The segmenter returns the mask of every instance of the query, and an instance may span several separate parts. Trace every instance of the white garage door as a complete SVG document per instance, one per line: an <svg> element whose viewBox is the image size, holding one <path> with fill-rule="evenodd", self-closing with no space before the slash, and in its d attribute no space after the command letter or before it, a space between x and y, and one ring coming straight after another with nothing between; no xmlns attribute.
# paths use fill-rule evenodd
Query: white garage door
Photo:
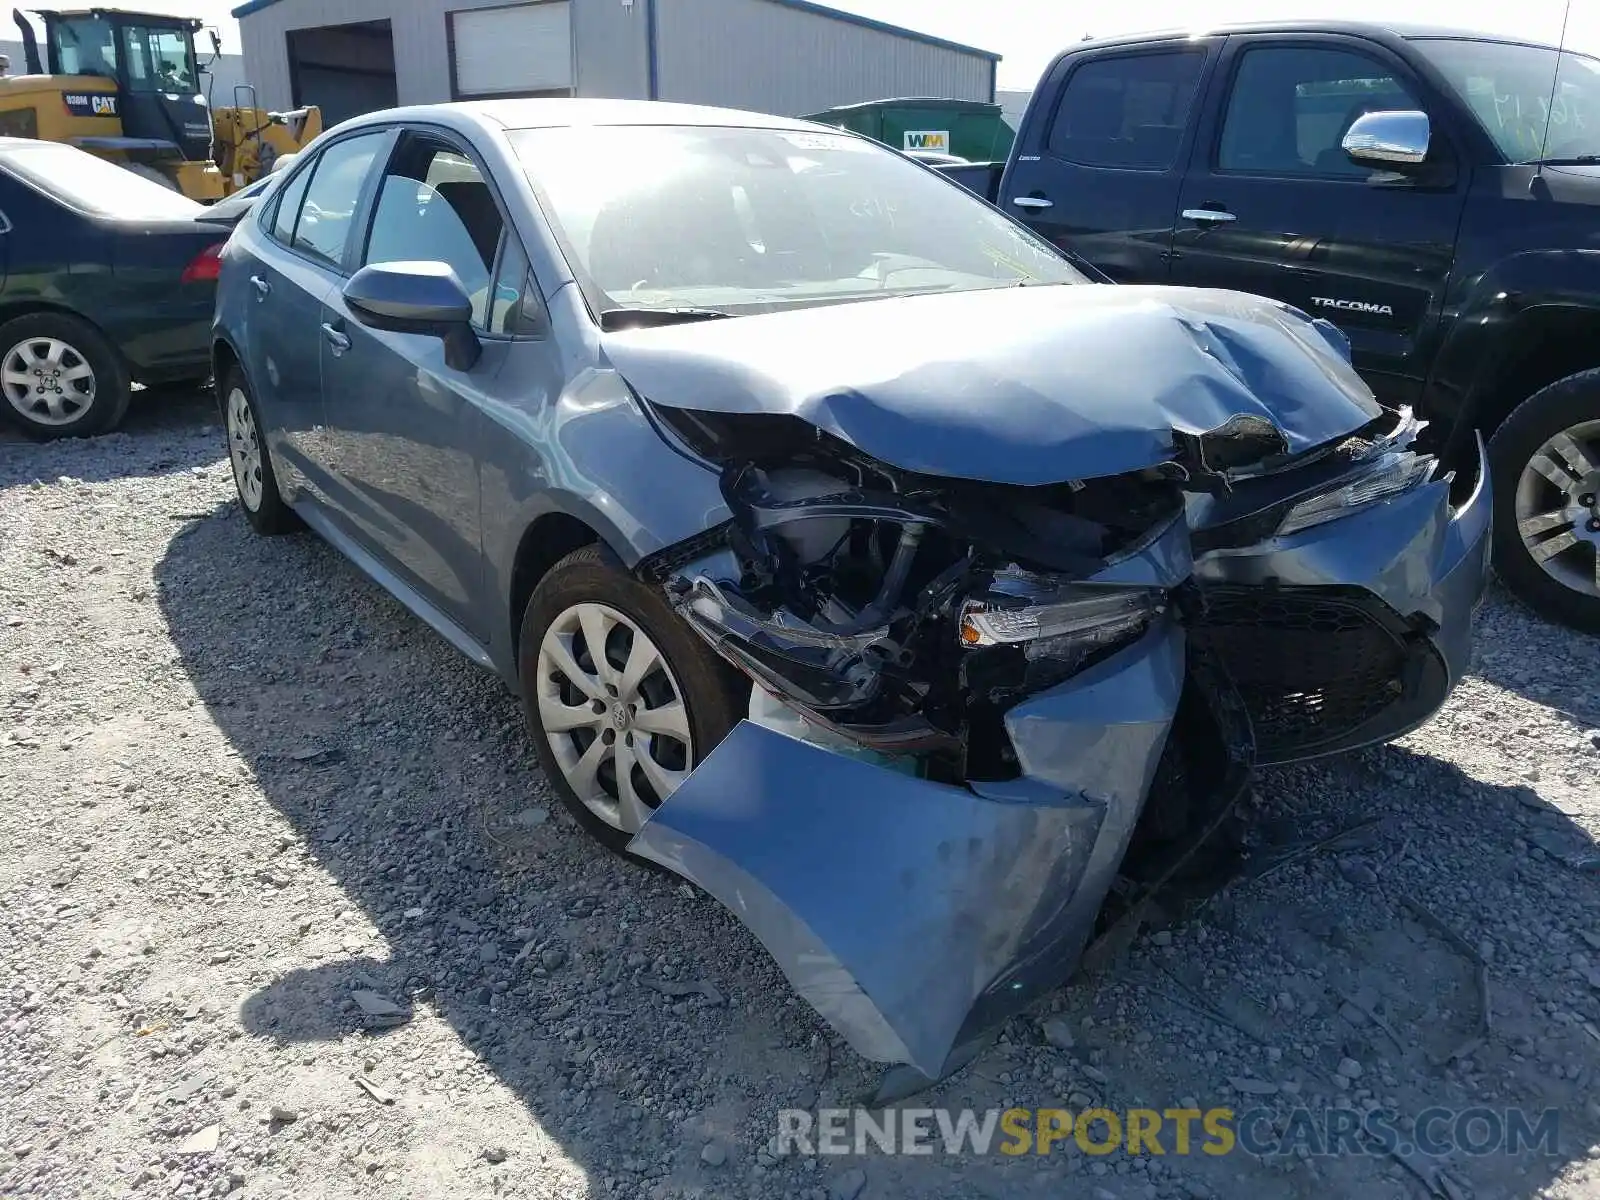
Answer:
<svg viewBox="0 0 1600 1200"><path fill-rule="evenodd" d="M572 88L570 0L544 0L536 3L450 13L453 40L455 85L458 96L478 96L568 89Z"/></svg>

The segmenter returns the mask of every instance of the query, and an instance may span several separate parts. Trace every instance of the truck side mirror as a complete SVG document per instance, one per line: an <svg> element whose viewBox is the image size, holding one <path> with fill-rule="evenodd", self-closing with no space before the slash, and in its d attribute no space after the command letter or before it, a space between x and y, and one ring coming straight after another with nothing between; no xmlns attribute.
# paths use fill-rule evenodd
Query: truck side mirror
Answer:
<svg viewBox="0 0 1600 1200"><path fill-rule="evenodd" d="M1426 113L1419 111L1386 111L1365 114L1356 119L1342 138L1341 148L1350 160L1359 165L1395 171L1422 165L1427 159L1431 137L1429 118Z"/></svg>

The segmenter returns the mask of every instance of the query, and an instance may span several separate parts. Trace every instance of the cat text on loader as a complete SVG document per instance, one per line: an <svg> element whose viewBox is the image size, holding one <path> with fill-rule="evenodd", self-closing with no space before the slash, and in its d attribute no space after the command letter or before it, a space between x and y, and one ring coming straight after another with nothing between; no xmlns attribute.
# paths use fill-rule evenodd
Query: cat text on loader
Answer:
<svg viewBox="0 0 1600 1200"><path fill-rule="evenodd" d="M0 79L0 134L69 143L203 201L217 200L226 193L223 177L211 159L212 125L207 104L201 93L193 35L202 25L197 19L97 8L77 11L35 11L46 32L42 54L33 25L21 10L13 13L25 50L27 74Z"/></svg>
<svg viewBox="0 0 1600 1200"><path fill-rule="evenodd" d="M97 7L78 11L34 11L46 31L42 51L33 24L22 11L13 12L27 59L27 74L0 78L0 134L69 143L205 202L214 201L266 174L279 156L297 151L322 130L321 112L313 106L282 114L257 109L252 87L235 87L236 105L213 110L201 89L205 68L197 59L193 35L203 27L197 19Z"/></svg>

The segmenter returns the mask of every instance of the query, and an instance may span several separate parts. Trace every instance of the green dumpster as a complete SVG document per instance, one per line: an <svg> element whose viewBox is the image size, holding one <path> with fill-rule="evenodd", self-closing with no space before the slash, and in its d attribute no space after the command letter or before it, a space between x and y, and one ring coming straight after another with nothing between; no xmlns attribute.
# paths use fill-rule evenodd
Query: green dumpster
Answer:
<svg viewBox="0 0 1600 1200"><path fill-rule="evenodd" d="M974 162L1002 161L1008 157L1015 134L1003 118L1001 107L996 103L937 98L896 98L839 106L804 118L853 131L903 151L924 151L948 154Z"/></svg>

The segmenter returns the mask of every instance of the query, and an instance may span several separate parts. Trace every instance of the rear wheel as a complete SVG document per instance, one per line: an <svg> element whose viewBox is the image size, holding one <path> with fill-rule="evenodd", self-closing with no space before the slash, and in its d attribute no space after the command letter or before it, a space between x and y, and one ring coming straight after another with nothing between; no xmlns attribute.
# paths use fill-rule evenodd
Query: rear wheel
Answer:
<svg viewBox="0 0 1600 1200"><path fill-rule="evenodd" d="M1600 370L1590 370L1549 385L1519 406L1494 434L1489 446L1495 489L1494 559L1497 572L1517 596L1545 617L1581 630L1600 633Z"/></svg>
<svg viewBox="0 0 1600 1200"><path fill-rule="evenodd" d="M644 821L726 735L741 716L741 681L673 612L659 592L602 560L597 546L577 549L554 566L535 589L522 622L519 668L528 723L541 763L559 797L584 829L610 849L621 852Z"/></svg>
<svg viewBox="0 0 1600 1200"><path fill-rule="evenodd" d="M277 535L298 529L302 524L280 495L264 432L254 402L242 373L234 366L224 375L220 390L228 451L240 504L249 523L256 532L265 535Z"/></svg>
<svg viewBox="0 0 1600 1200"><path fill-rule="evenodd" d="M0 387L6 402L0 409L12 422L36 437L51 438L94 435L113 429L125 415L132 391L128 373L118 353L95 327L74 316L43 311L22 316L0 325Z"/></svg>

